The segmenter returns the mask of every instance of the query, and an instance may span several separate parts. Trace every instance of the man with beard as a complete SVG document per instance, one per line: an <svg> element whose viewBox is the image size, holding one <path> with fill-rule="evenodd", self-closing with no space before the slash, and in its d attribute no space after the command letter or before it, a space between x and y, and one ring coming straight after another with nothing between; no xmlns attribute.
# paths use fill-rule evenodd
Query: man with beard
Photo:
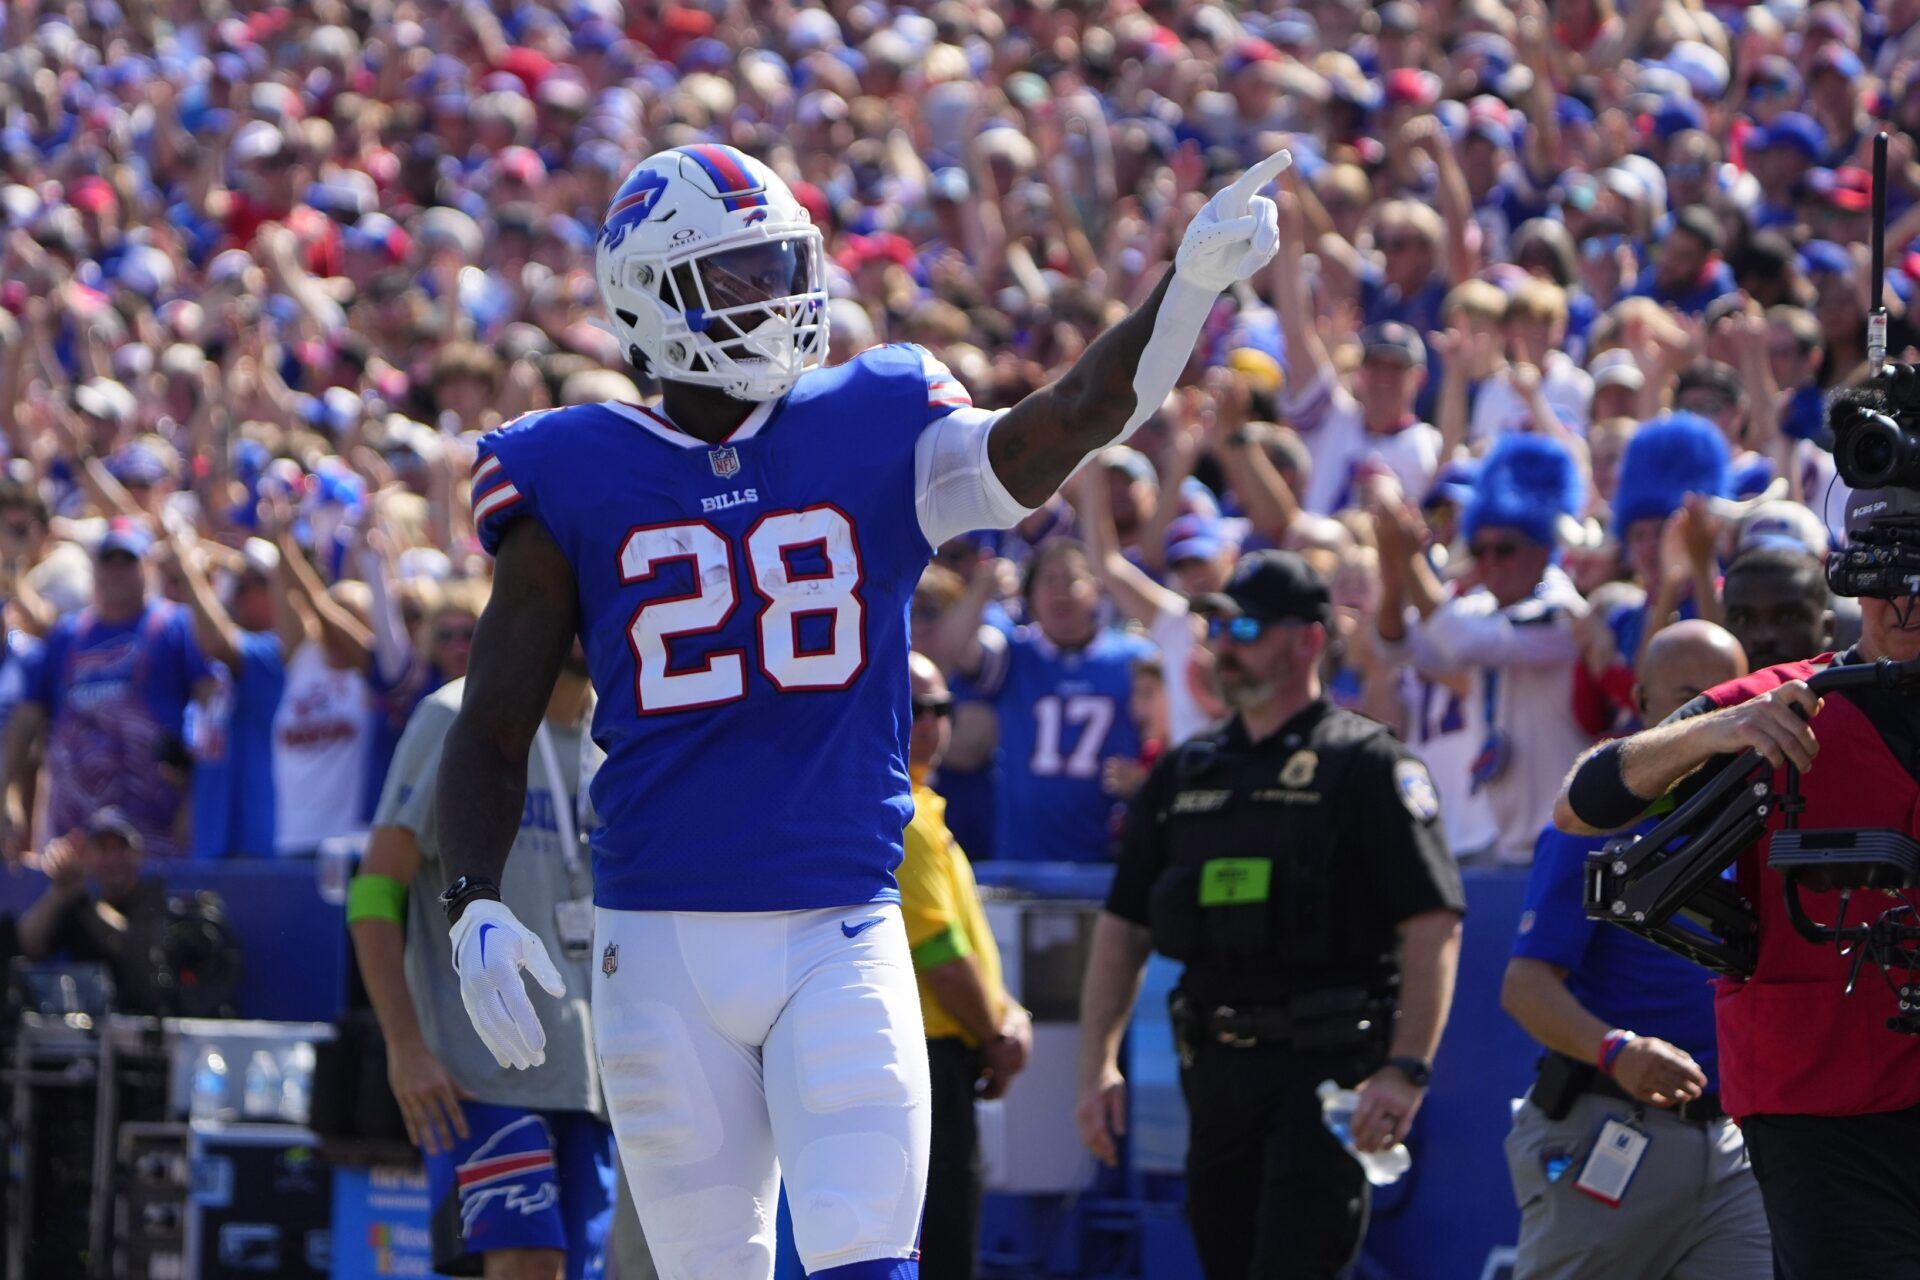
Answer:
<svg viewBox="0 0 1920 1280"><path fill-rule="evenodd" d="M1117 1051L1150 952L1157 950L1187 966L1171 1001L1182 1083L1192 1120L1187 1167L1189 1218L1210 1280L1343 1275L1359 1251L1368 1213L1368 1189L1360 1166L1322 1122L1316 1086L1326 1079L1361 1092L1349 1132L1359 1151L1385 1150L1405 1137L1422 1101L1451 1000L1464 906L1461 881L1446 847L1437 794L1425 767L1376 722L1329 705L1318 676L1330 612L1329 590L1297 554L1268 550L1244 556L1223 593L1200 597L1220 688L1234 713L1224 730L1190 740L1156 764L1133 805L1113 885L1095 930L1082 996L1079 1123L1083 1141L1100 1160L1116 1163L1116 1137L1125 1132L1126 1090Z"/></svg>

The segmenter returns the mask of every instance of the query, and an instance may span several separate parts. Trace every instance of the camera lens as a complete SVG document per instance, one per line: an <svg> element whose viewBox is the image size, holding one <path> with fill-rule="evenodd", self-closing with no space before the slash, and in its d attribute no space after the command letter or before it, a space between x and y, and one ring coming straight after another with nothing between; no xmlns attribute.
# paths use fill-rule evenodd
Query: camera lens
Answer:
<svg viewBox="0 0 1920 1280"><path fill-rule="evenodd" d="M1893 486L1912 486L1920 481L1920 446L1893 422L1877 414L1866 414L1841 438L1836 454L1836 465L1844 479L1855 488L1881 488Z"/></svg>

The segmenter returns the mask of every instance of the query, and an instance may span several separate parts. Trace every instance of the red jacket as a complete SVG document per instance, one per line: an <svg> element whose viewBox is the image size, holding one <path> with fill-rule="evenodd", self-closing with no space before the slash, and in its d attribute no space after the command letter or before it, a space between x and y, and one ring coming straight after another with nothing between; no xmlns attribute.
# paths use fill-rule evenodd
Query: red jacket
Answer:
<svg viewBox="0 0 1920 1280"><path fill-rule="evenodd" d="M1853 958L1800 937L1786 914L1784 880L1766 865L1767 838L1742 854L1735 867L1739 890L1753 903L1760 926L1756 970L1750 979L1721 978L1716 997L1722 1104L1736 1119L1755 1114L1859 1115L1900 1110L1920 1103L1920 1038L1889 1031L1886 1019L1896 1012L1896 999L1876 969L1864 965L1851 995L1844 991ZM1811 723L1821 747L1814 768L1802 777L1803 828L1889 827L1920 836L1920 784L1890 752L1865 714L1842 693L1826 695L1822 710ZM1712 689L1704 696L1718 707L1732 706L1830 665L1832 654L1771 668ZM1801 898L1812 920L1829 924L1840 917L1839 894L1802 891ZM1866 921L1899 899L1855 891L1847 918Z"/></svg>

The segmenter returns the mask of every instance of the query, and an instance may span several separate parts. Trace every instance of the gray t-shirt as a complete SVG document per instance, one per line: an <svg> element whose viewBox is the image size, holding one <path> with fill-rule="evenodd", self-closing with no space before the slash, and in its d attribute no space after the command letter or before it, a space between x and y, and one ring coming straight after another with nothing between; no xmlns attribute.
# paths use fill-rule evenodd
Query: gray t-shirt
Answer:
<svg viewBox="0 0 1920 1280"><path fill-rule="evenodd" d="M450 878L442 861L433 799L444 740L459 708L465 681L455 681L434 692L416 708L398 744L374 818L374 825L404 828L414 835L424 858L410 889L404 966L426 1043L456 1080L482 1102L545 1110L581 1110L604 1114L590 1022L591 949L570 955L560 941L557 919L559 903L591 897L591 864L583 846L571 867L561 845L555 805L575 814L585 750L592 750L581 725L570 730L546 723L562 778L556 795L538 748L530 754L528 791L519 831L503 875L502 899L520 921L541 938L567 986L567 996L556 1001L529 980L527 989L547 1035L546 1061L539 1067L523 1072L501 1067L476 1034L464 1009L451 957L450 927L436 897Z"/></svg>

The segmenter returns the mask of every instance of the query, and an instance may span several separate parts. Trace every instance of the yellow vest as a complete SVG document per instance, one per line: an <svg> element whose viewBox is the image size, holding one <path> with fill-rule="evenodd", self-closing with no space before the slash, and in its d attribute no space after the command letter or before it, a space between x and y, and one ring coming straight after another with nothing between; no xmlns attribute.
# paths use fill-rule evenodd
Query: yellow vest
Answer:
<svg viewBox="0 0 1920 1280"><path fill-rule="evenodd" d="M945 799L924 785L913 786L915 813L904 833L904 857L896 873L902 899L901 905L918 980L926 1036L932 1038L957 1037L970 1046L978 1043L940 1004L924 977L925 971L962 956L972 955L996 1020L1003 1018L1012 1004L1003 987L999 952L983 911L970 862L945 824Z"/></svg>

